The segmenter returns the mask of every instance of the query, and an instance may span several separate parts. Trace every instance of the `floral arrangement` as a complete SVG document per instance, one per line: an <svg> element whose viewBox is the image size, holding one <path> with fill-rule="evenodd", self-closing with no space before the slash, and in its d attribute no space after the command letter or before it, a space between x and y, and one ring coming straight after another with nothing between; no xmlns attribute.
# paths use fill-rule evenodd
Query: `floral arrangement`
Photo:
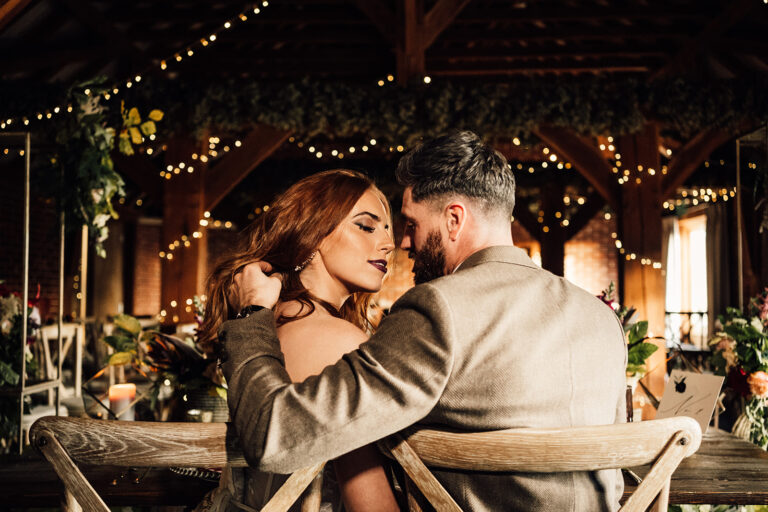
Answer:
<svg viewBox="0 0 768 512"><path fill-rule="evenodd" d="M118 216L112 205L112 199L124 197L124 183L121 177L114 169L111 153L115 144L115 135L118 131L118 148L121 153L128 155L134 154L133 144L140 144L145 136L153 135L156 131L155 121L161 120L164 114L158 110L151 110L149 119L143 122L136 108L126 110L122 102L119 117L111 113L105 105L101 104L102 94L108 90L104 77L74 85L68 92L67 97L73 109L73 115L63 117L60 127L56 134L55 154L51 158L51 162L60 169L62 180L68 185L62 188L56 180L50 180L48 193L59 198L59 206L67 215L67 225L77 229L84 224L88 226L89 236L98 255L102 257L106 255L103 244L108 235L107 221Z"/></svg>
<svg viewBox="0 0 768 512"><path fill-rule="evenodd" d="M114 366L129 364L138 372L152 380L150 391L150 407L154 410L164 386L170 386L173 391L171 395L183 396L187 391L202 390L209 395L226 399L226 387L223 376L216 363L216 359L210 358L197 346L196 335L187 335L184 339L152 330L143 330L138 320L130 315L119 315L114 318L115 331L110 335L103 340L116 351L109 359L109 365ZM203 302L196 296L194 300L198 329L202 322Z"/></svg>
<svg viewBox="0 0 768 512"><path fill-rule="evenodd" d="M655 344L646 342L648 327L648 321L632 321L636 311L635 308L620 305L615 299L615 286L612 281L608 288L597 297L610 307L617 315L623 328L627 340L628 362L626 371L628 377L639 380L647 373L646 361L658 348Z"/></svg>
<svg viewBox="0 0 768 512"><path fill-rule="evenodd" d="M717 374L726 376L726 385L731 391L745 400L743 413L734 427L734 433L742 426L747 430L745 437L765 450L768 450L768 372L768 304L768 287L762 292L751 299L745 312L735 308L727 308L725 315L719 315L719 321L723 328L709 342L713 353L711 359Z"/></svg>
<svg viewBox="0 0 768 512"><path fill-rule="evenodd" d="M24 316L27 322L27 339L23 349L23 355L25 359L27 375L35 375L37 368L30 346L35 339L35 332L40 326L40 316L35 304L39 298L39 289L35 298L28 303L25 316L22 299L19 293L12 293L0 280L0 387L19 386L21 378L21 364L22 350L20 342ZM0 447L4 450L8 448L10 442L18 433L19 410L18 399L0 399Z"/></svg>

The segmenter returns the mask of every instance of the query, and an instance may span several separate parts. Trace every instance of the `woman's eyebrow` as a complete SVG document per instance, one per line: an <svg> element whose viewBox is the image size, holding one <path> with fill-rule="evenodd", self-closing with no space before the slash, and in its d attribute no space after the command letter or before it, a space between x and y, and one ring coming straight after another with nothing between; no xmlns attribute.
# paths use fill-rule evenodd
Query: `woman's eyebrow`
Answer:
<svg viewBox="0 0 768 512"><path fill-rule="evenodd" d="M380 217L372 213L367 211L363 211L353 216L353 218L356 218L362 216L367 215L373 219L375 221L381 221Z"/></svg>

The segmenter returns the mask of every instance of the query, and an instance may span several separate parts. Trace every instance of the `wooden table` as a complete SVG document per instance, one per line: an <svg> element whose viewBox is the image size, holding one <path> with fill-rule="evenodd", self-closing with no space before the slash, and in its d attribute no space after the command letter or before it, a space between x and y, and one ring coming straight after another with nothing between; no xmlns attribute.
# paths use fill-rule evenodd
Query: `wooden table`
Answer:
<svg viewBox="0 0 768 512"><path fill-rule="evenodd" d="M672 476L670 496L670 504L736 504L740 505L761 504L768 504L768 453L750 443L737 438L729 433L710 427L703 438L701 446L696 454L684 460ZM625 478L625 499L634 489L634 484ZM649 467L632 468L642 478L647 472Z"/></svg>

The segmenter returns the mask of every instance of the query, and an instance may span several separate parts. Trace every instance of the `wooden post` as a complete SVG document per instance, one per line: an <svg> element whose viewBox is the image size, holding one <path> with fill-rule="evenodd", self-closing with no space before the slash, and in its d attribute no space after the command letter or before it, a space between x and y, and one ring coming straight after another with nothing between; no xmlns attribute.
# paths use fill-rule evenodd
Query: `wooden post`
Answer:
<svg viewBox="0 0 768 512"><path fill-rule="evenodd" d="M620 235L625 252L621 261L624 271L623 304L637 308L637 319L649 320L648 336L664 336L665 324L665 276L663 269L655 268L649 264L642 264L642 259L647 258L661 263L662 257L661 177L657 127L649 124L638 134L620 137L619 144L622 164L619 171L629 170L629 179L622 187L622 207L619 217ZM660 343L660 349L646 362L649 371L644 381L649 389L659 398L663 392L666 369L666 354L665 343ZM650 405L644 411L644 419L655 417L655 411Z"/></svg>
<svg viewBox="0 0 768 512"><path fill-rule="evenodd" d="M207 247L205 235L205 227L200 225L200 220L204 218L205 204L204 190L205 166L200 160L190 160L193 153L206 154L201 144L189 139L175 138L168 141L165 159L166 165L176 166L180 162L194 162L194 172L189 173L188 168L182 169L164 183L162 251L173 256L163 258L162 279L161 307L166 313L164 323L174 324L194 321L193 309L188 307L186 301L203 289L207 262ZM199 231L203 236L197 239L192 235ZM179 242L172 250L170 246Z"/></svg>

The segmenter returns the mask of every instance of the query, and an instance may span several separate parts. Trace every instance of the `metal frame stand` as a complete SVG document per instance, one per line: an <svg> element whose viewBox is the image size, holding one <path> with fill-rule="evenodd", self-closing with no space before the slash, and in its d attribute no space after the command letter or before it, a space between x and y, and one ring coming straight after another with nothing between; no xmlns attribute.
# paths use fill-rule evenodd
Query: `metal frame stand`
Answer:
<svg viewBox="0 0 768 512"><path fill-rule="evenodd" d="M62 377L62 334L64 287L65 214L60 212L59 277L58 333L58 356L57 373L55 378L29 386L26 385L26 366L25 351L28 334L28 327L27 312L29 296L29 249L30 227L30 185L31 163L31 132L2 132L0 138L24 138L25 156L24 201L22 256L22 313L23 317L21 339L21 371L20 386L9 390L11 396L19 396L19 453L22 453L24 445L23 425L24 405L24 398L28 395L46 391L55 393L55 414L59 416L60 408Z"/></svg>

